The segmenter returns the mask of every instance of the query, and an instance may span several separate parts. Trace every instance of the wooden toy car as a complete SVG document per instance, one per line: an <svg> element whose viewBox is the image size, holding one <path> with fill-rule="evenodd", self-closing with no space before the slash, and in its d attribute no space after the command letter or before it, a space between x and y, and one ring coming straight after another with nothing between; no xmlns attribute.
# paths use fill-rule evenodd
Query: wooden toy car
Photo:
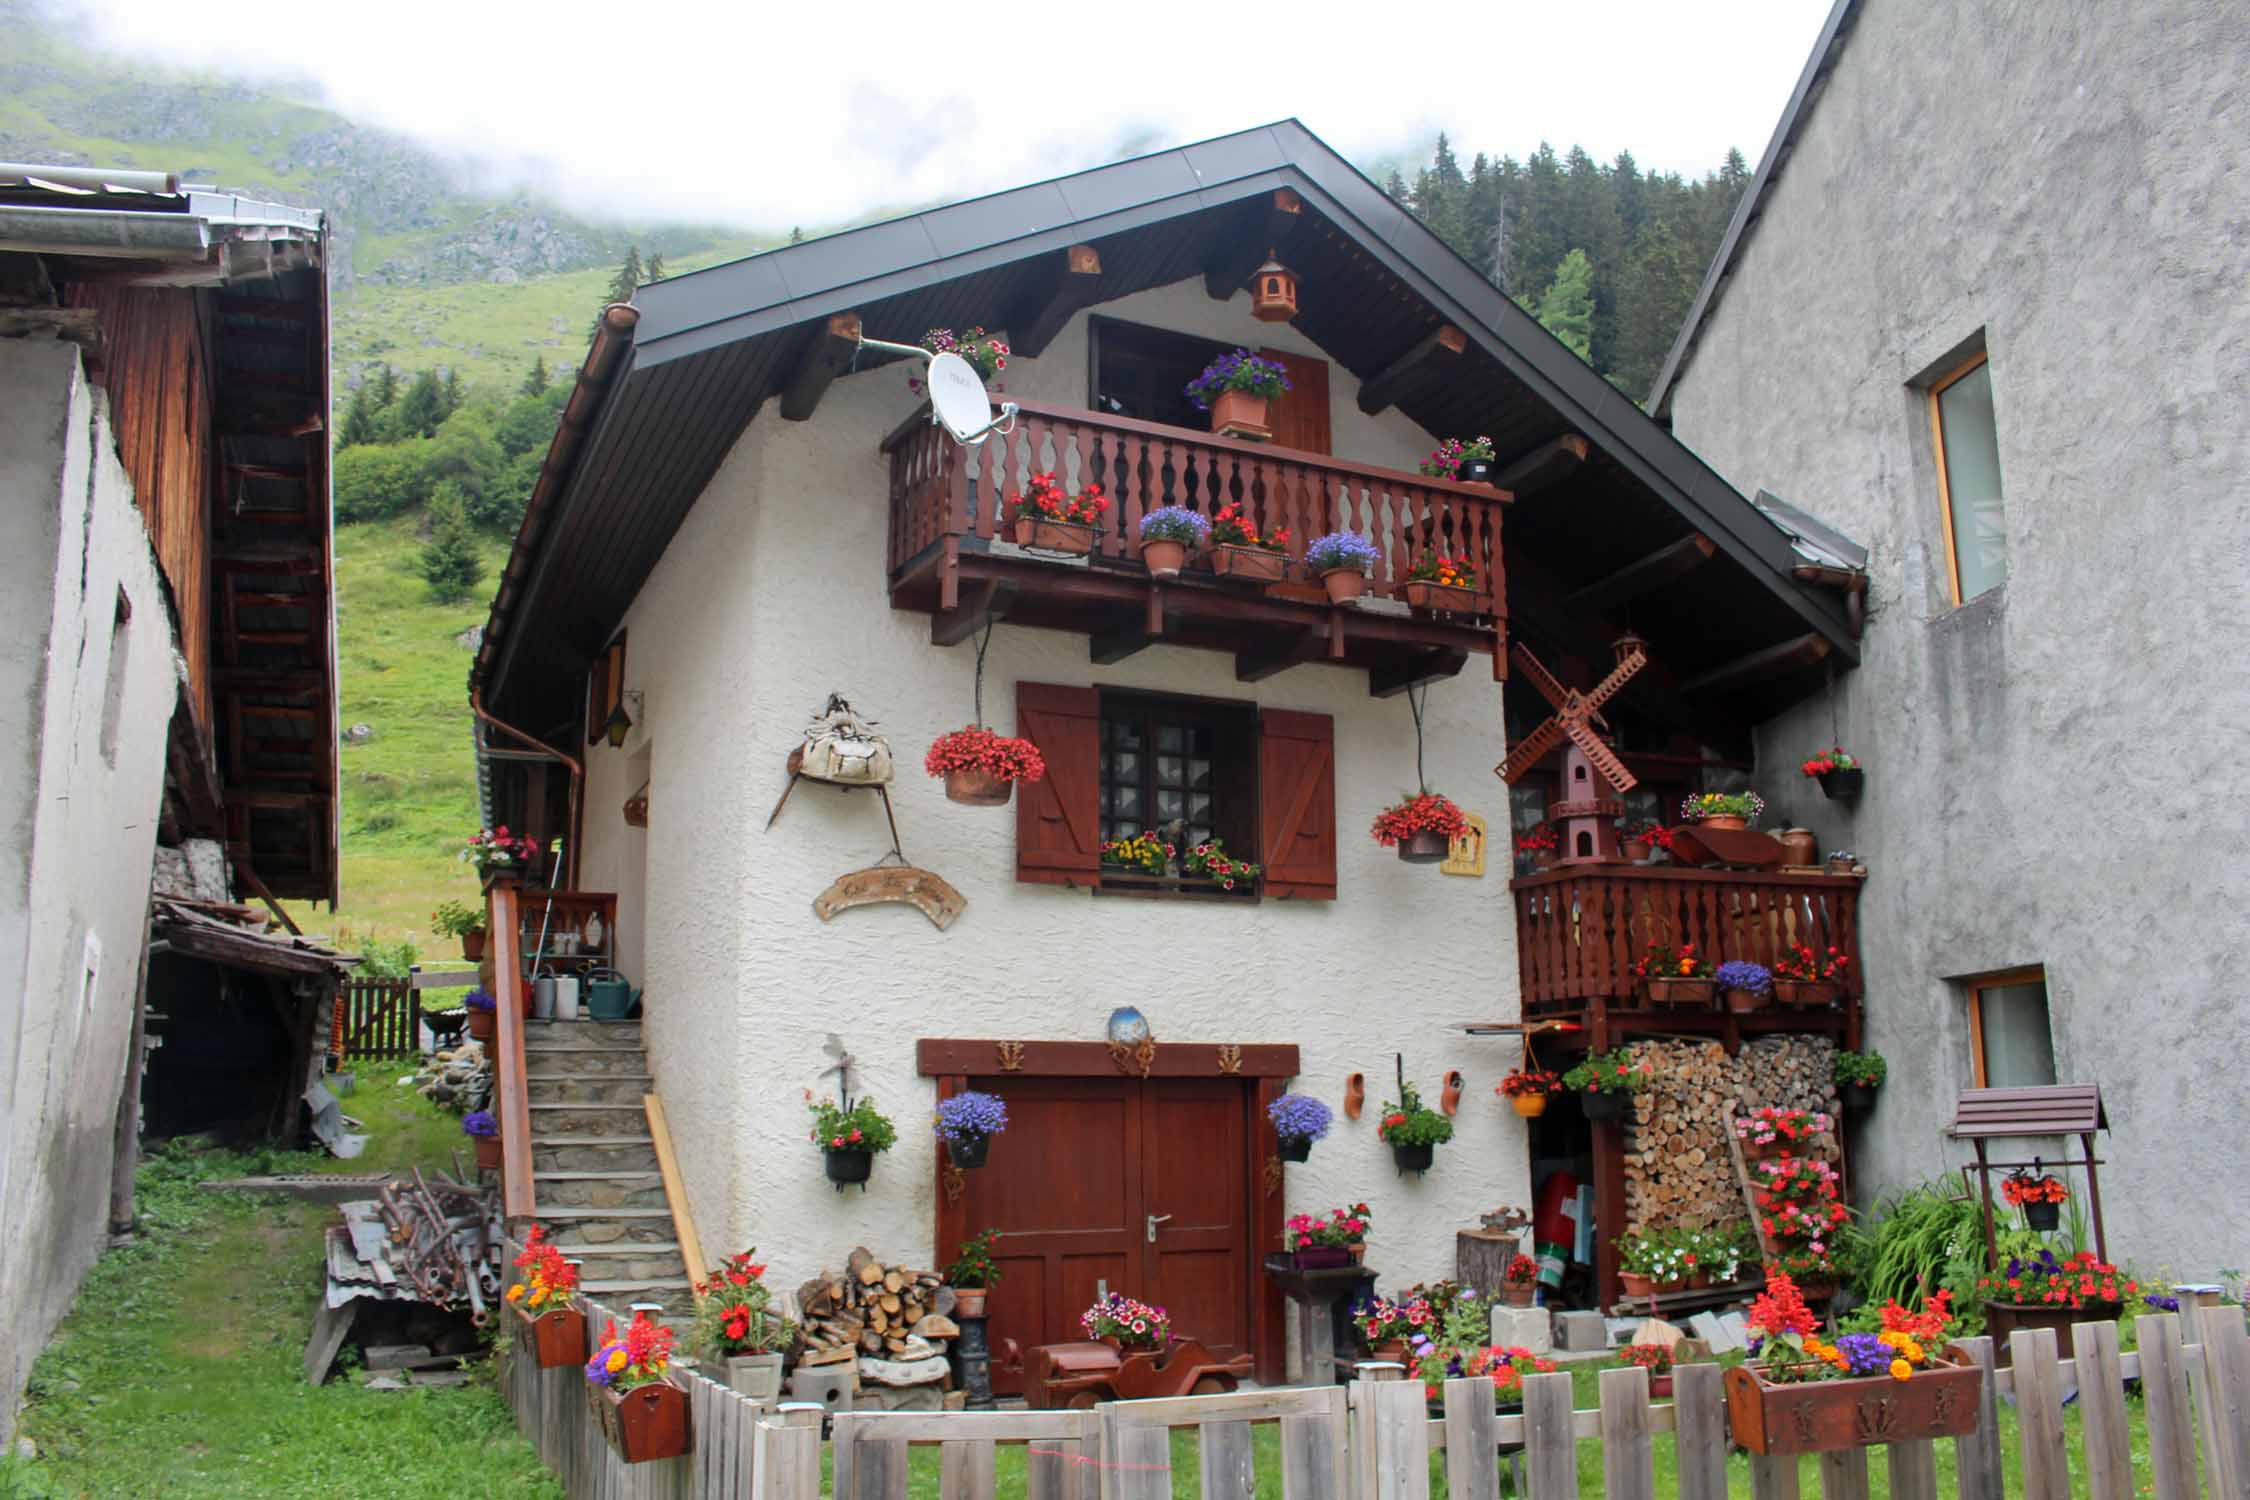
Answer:
<svg viewBox="0 0 2250 1500"><path fill-rule="evenodd" d="M1025 1399L1031 1409L1086 1408L1104 1401L1232 1392L1253 1370L1253 1359L1247 1353L1222 1361L1197 1340L1177 1340L1163 1353L1141 1350L1125 1351L1104 1342L1084 1341L1037 1346L1030 1353Z"/></svg>

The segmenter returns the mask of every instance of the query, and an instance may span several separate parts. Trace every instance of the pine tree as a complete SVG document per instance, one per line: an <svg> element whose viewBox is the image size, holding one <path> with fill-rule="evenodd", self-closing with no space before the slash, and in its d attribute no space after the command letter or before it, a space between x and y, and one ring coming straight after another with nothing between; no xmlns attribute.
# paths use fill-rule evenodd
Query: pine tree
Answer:
<svg viewBox="0 0 2250 1500"><path fill-rule="evenodd" d="M375 411L372 404L369 383L364 383L353 392L338 431L337 446L339 450L360 444L376 441Z"/></svg>
<svg viewBox="0 0 2250 1500"><path fill-rule="evenodd" d="M1384 189L1387 196L1400 204L1410 204L1411 198L1407 182L1395 166L1390 173Z"/></svg>
<svg viewBox="0 0 2250 1500"><path fill-rule="evenodd" d="M641 284L646 285L664 279L666 272L661 254L654 254L649 258Z"/></svg>
<svg viewBox="0 0 2250 1500"><path fill-rule="evenodd" d="M611 303L628 303L646 278L636 244L629 247L628 256L614 277L609 289L607 301Z"/></svg>
<svg viewBox="0 0 2250 1500"><path fill-rule="evenodd" d="M551 382L551 376L542 354L535 356L535 363L527 373L519 389L519 394L525 396L536 396L546 391Z"/></svg>
<svg viewBox="0 0 2250 1500"><path fill-rule="evenodd" d="M433 436L445 417L443 385L434 371L426 370L417 374L413 382L391 409L386 424L386 435L391 441Z"/></svg>
<svg viewBox="0 0 2250 1500"><path fill-rule="evenodd" d="M1583 250L1573 248L1563 260L1539 304L1537 314L1540 323L1583 360L1590 361L1594 312L1593 267Z"/></svg>
<svg viewBox="0 0 2250 1500"><path fill-rule="evenodd" d="M387 412L398 397L396 372L387 363L381 366L374 383L375 389L372 404L378 416Z"/></svg>
<svg viewBox="0 0 2250 1500"><path fill-rule="evenodd" d="M453 602L468 598L483 577L483 564L477 554L474 534L468 522L460 492L449 482L439 486L428 507L433 527L418 559L418 566L433 598L441 602Z"/></svg>
<svg viewBox="0 0 2250 1500"><path fill-rule="evenodd" d="M801 243L805 238L803 230L799 227L792 227L789 238L789 243L794 244Z"/></svg>
<svg viewBox="0 0 2250 1500"><path fill-rule="evenodd" d="M441 393L441 409L440 424L461 407L464 395L457 369L449 368L443 382Z"/></svg>

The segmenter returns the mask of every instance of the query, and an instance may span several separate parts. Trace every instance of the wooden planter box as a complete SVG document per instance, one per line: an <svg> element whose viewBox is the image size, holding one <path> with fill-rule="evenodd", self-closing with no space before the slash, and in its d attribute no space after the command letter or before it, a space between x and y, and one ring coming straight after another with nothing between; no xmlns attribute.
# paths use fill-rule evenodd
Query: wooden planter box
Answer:
<svg viewBox="0 0 2250 1500"><path fill-rule="evenodd" d="M537 1316L510 1305L537 1366L544 1369L583 1365L588 1356L584 1314L574 1307L556 1309Z"/></svg>
<svg viewBox="0 0 2250 1500"><path fill-rule="evenodd" d="M2004 1366L2012 1362L2010 1339L2016 1329L2049 1328L2055 1330L2058 1358L2073 1359L2072 1327L2079 1322L2114 1321L2122 1315L2124 1305L2116 1303L2088 1303L2078 1308L2052 1305L1989 1301L1983 1304L1988 1324L1987 1331L1994 1341L1997 1364Z"/></svg>
<svg viewBox="0 0 2250 1500"><path fill-rule="evenodd" d="M1773 982L1776 1001L1781 1005L1802 1008L1816 1008L1834 1005L1840 998L1842 987L1838 981L1801 981L1777 978Z"/></svg>
<svg viewBox="0 0 2250 1500"><path fill-rule="evenodd" d="M1981 1372L1972 1364L1941 1361L1901 1382L1889 1377L1776 1384L1765 1382L1751 1365L1729 1368L1723 1379L1733 1440L1755 1454L1790 1455L1967 1435L1976 1429L1981 1399Z"/></svg>
<svg viewBox="0 0 2250 1500"><path fill-rule="evenodd" d="M1090 554L1099 531L1093 524L1057 521L1038 517L1025 516L1015 519L1012 538L1017 545L1036 550L1076 556Z"/></svg>
<svg viewBox="0 0 2250 1500"><path fill-rule="evenodd" d="M623 1461L630 1464L680 1457L691 1450L693 1438L688 1393L680 1387L664 1381L620 1393L588 1383L589 1396L607 1441Z"/></svg>
<svg viewBox="0 0 2250 1500"><path fill-rule="evenodd" d="M1640 989L1644 1002L1653 1006L1695 1007L1708 1008L1713 1004L1716 993L1716 981L1706 978L1652 978L1640 980Z"/></svg>
<svg viewBox="0 0 2250 1500"><path fill-rule="evenodd" d="M1282 552L1232 543L1220 543L1213 548L1212 567L1215 574L1253 582L1277 582L1285 576L1286 556Z"/></svg>
<svg viewBox="0 0 2250 1500"><path fill-rule="evenodd" d="M1474 609L1475 595L1471 589L1441 585L1424 580L1413 580L1404 584L1404 596L1411 607L1445 612L1466 613Z"/></svg>

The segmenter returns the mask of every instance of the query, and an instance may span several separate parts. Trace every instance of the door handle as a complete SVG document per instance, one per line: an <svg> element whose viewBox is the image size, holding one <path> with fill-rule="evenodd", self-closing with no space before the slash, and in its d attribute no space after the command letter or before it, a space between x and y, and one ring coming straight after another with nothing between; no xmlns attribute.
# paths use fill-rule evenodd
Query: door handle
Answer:
<svg viewBox="0 0 2250 1500"><path fill-rule="evenodd" d="M1174 1216L1170 1214L1151 1214L1146 1215L1146 1236L1147 1242L1152 1244L1157 1242L1159 1224L1169 1221Z"/></svg>

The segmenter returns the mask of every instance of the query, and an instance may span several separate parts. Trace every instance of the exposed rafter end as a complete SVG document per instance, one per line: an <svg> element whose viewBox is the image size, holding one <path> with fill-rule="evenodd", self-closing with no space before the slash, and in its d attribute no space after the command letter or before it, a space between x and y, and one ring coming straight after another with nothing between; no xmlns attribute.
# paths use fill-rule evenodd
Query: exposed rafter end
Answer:
<svg viewBox="0 0 2250 1500"><path fill-rule="evenodd" d="M1378 414L1412 391L1445 379L1454 372L1460 355L1467 349L1467 337L1460 329L1446 323L1415 343L1408 351L1360 387L1358 406L1367 415Z"/></svg>
<svg viewBox="0 0 2250 1500"><path fill-rule="evenodd" d="M1371 696L1379 698L1393 697L1414 687L1457 676L1466 665L1468 653L1462 650L1441 649L1425 652L1397 666L1369 670L1369 691Z"/></svg>
<svg viewBox="0 0 2250 1500"><path fill-rule="evenodd" d="M933 646L950 647L971 638L988 625L1004 619L1016 596L1017 586L1011 582L987 580L976 585L956 609L932 614L930 624L930 641Z"/></svg>
<svg viewBox="0 0 2250 1500"><path fill-rule="evenodd" d="M1207 294L1214 300L1227 301L1244 286L1270 252L1276 251L1303 219L1303 202L1293 190L1276 188L1269 197L1252 201L1239 219L1232 220L1204 267Z"/></svg>
<svg viewBox="0 0 2250 1500"><path fill-rule="evenodd" d="M1492 482L1499 488L1511 491L1520 499L1565 479L1590 456L1591 448L1589 440L1575 433L1566 433L1534 449L1511 462L1497 473Z"/></svg>
<svg viewBox="0 0 2250 1500"><path fill-rule="evenodd" d="M1100 300L1102 268L1098 252L1092 245L1073 245L1051 262L1052 272L1017 308L1007 323L1011 353L1023 358L1038 358L1077 312Z"/></svg>
<svg viewBox="0 0 2250 1500"><path fill-rule="evenodd" d="M1264 681L1294 666L1340 655L1340 642L1332 642L1330 628L1324 625L1305 630L1285 642L1237 652L1234 657L1234 671L1237 682L1252 683Z"/></svg>
<svg viewBox="0 0 2250 1500"><path fill-rule="evenodd" d="M1738 687L1819 663L1831 653L1833 645L1825 636L1815 632L1749 653L1681 683L1681 691L1691 693Z"/></svg>
<svg viewBox="0 0 2250 1500"><path fill-rule="evenodd" d="M1603 610L1645 594L1696 569L1716 554L1716 543L1700 533L1692 533L1568 594L1565 601L1567 606Z"/></svg>
<svg viewBox="0 0 2250 1500"><path fill-rule="evenodd" d="M860 317L855 311L829 316L824 329L818 332L781 399L780 414L785 420L802 421L810 419L834 379L851 364L861 337Z"/></svg>

